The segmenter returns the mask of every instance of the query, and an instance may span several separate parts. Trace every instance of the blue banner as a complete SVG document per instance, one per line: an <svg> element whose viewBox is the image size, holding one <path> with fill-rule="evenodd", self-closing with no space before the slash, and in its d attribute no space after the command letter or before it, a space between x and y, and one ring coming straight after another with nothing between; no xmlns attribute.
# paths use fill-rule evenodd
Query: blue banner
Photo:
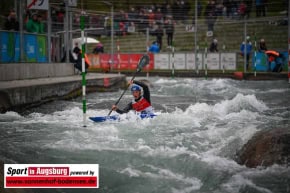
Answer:
<svg viewBox="0 0 290 193"><path fill-rule="evenodd" d="M46 62L48 61L47 52L47 40L46 36L34 34L24 34L23 37L23 48L24 46L23 53L24 57L22 62ZM14 32L0 31L0 42L1 46L0 57L0 62L3 63L12 63L21 62L20 59L20 37L19 32Z"/></svg>

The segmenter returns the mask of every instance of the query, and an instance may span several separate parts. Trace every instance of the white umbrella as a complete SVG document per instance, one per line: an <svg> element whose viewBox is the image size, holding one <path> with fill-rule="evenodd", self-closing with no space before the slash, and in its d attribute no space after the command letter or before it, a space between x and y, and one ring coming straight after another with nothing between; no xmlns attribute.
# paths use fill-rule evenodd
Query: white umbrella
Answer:
<svg viewBox="0 0 290 193"><path fill-rule="evenodd" d="M84 43L87 44L95 44L100 43L100 41L90 37L84 37ZM72 46L72 48L74 48L76 43L78 43L78 47L80 48L82 43L82 38L80 37L81 38L77 38L73 39Z"/></svg>
<svg viewBox="0 0 290 193"><path fill-rule="evenodd" d="M88 44L93 43L98 43L101 42L93 38L89 37L84 37L84 42ZM81 43L82 42L82 38L80 37L81 38L77 38L73 39L73 41Z"/></svg>

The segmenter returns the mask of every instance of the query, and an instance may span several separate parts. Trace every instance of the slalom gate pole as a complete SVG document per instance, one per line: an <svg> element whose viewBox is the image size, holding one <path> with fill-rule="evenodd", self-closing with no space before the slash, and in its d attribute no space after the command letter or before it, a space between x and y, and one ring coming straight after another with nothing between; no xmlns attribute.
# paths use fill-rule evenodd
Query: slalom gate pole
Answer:
<svg viewBox="0 0 290 193"><path fill-rule="evenodd" d="M290 19L290 3L288 3L288 80L290 84L290 27L289 23Z"/></svg>
<svg viewBox="0 0 290 193"><path fill-rule="evenodd" d="M224 54L225 53L226 45L225 46L226 41L225 34L226 34L224 30L224 27L222 31L223 37L223 42L222 49L222 53L219 51L220 57L220 62L222 62L221 66L222 64L222 70L224 75L226 69L225 68L224 59L225 58L221 59L222 57L221 56L223 52Z"/></svg>
<svg viewBox="0 0 290 193"><path fill-rule="evenodd" d="M256 33L255 31L254 40L254 48L255 46L254 55L254 76L256 77L257 72L256 71L256 67L257 61L256 63L257 59L257 44L256 37Z"/></svg>
<svg viewBox="0 0 290 193"><path fill-rule="evenodd" d="M84 35L84 13L82 13L80 17L81 37L82 41L81 46L82 44L82 53L81 51L82 57L82 94L83 112L83 126L86 127L86 77L85 60L85 52Z"/></svg>
<svg viewBox="0 0 290 193"><path fill-rule="evenodd" d="M149 28L147 28L146 31L146 53L149 54L149 40L150 42L149 37ZM149 78L149 70L147 66L146 69L147 67L146 72L146 77Z"/></svg>
<svg viewBox="0 0 290 193"><path fill-rule="evenodd" d="M227 60L223 59L220 61L224 63L222 64L223 66L223 73L225 73L225 69L226 70L224 62ZM226 51L226 46L224 42L223 44L223 48L222 46L223 52L224 54ZM220 56L220 58L221 58L221 57Z"/></svg>
<svg viewBox="0 0 290 193"><path fill-rule="evenodd" d="M198 2L199 1L195 0L195 13L194 20L195 18L194 24L195 22L194 31L194 39L195 37L194 43L195 50L194 48L194 50L195 54L194 52L195 56L195 62L196 74L199 74L199 72L197 58L198 50L199 48L197 44L197 25L198 19L197 21L198 13L197 15L198 9Z"/></svg>
<svg viewBox="0 0 290 193"><path fill-rule="evenodd" d="M172 68L171 77L174 78L175 72L175 55L174 57L175 51L174 42L172 42L172 49L171 47L172 51L172 58L171 56L172 60Z"/></svg>
<svg viewBox="0 0 290 193"><path fill-rule="evenodd" d="M199 50L199 45L196 45L196 52L195 57L196 71L197 76L199 73L199 60L198 56Z"/></svg>
<svg viewBox="0 0 290 193"><path fill-rule="evenodd" d="M208 72L207 71L207 57L208 45L207 38L209 37L206 37L206 41L205 52L205 78L207 79Z"/></svg>
<svg viewBox="0 0 290 193"><path fill-rule="evenodd" d="M120 76L120 66L121 68L120 59L120 48L119 37L117 40L117 45L118 59L118 73Z"/></svg>

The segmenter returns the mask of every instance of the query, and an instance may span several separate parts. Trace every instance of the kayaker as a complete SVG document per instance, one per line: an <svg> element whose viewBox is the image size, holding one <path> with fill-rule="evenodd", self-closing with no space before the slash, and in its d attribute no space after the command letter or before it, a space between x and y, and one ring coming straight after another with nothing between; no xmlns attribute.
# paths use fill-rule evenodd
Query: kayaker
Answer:
<svg viewBox="0 0 290 193"><path fill-rule="evenodd" d="M112 106L112 110L113 110L120 114L127 113L131 110L135 110L136 112L149 114L153 114L153 109L151 105L150 94L149 87L145 84L139 81L134 80L129 83L131 86L131 91L134 98L124 109L120 109L115 105ZM142 93L142 88L143 90L143 96Z"/></svg>

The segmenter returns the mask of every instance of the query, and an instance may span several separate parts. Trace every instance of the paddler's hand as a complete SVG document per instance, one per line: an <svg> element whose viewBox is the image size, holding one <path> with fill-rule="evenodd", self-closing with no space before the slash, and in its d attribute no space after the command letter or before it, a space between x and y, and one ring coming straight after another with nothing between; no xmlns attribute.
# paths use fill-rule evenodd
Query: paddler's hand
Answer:
<svg viewBox="0 0 290 193"><path fill-rule="evenodd" d="M115 111L119 108L115 105L113 105L112 108L113 111Z"/></svg>
<svg viewBox="0 0 290 193"><path fill-rule="evenodd" d="M131 86L133 84L133 80L132 80L128 82L128 86Z"/></svg>

